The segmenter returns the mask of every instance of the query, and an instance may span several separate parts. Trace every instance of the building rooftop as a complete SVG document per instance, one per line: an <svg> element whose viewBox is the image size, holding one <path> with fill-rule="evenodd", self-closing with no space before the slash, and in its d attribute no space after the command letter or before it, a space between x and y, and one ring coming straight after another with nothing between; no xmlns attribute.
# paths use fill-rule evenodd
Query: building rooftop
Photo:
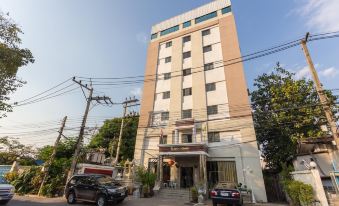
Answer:
<svg viewBox="0 0 339 206"><path fill-rule="evenodd" d="M229 0L216 0L209 3L192 10L164 21L154 25L152 28L152 34L154 34L162 31L176 26L182 24L186 22L208 14L215 11L223 9L223 8L231 6L231 1Z"/></svg>

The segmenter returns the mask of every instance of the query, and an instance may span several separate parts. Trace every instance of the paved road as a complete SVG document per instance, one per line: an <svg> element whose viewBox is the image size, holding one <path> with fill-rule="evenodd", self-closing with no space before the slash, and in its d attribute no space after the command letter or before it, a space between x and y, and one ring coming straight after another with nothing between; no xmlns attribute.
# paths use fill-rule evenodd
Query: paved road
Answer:
<svg viewBox="0 0 339 206"><path fill-rule="evenodd" d="M63 198L43 198L33 197L15 196L13 200L12 200L6 205L9 206L69 206ZM117 205L120 206L144 206L142 205L149 206L183 206L186 204L183 202L181 202L177 200L165 200L158 198L150 198L134 199L131 197L127 197L125 201L120 204ZM78 203L80 204L76 204L73 206L93 206L96 204L82 203Z"/></svg>

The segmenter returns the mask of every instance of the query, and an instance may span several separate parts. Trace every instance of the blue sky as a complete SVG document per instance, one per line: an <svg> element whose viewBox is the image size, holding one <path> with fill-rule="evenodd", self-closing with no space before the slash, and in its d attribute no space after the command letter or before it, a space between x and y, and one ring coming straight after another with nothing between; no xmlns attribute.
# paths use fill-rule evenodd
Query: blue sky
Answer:
<svg viewBox="0 0 339 206"><path fill-rule="evenodd" d="M36 59L35 63L19 70L18 76L29 82L12 96L12 101L19 101L45 90L73 76L104 77L114 77L143 75L148 41L151 27L154 24L209 2L211 0L149 0L143 1L133 0L104 0L100 1L80 0L0 0L0 9L5 13L9 12L11 17L20 25L25 33L22 37L24 47L30 48ZM263 0L257 1L233 0L232 4L237 24L241 50L243 55L303 37L307 31L314 33L321 33L339 30L339 0L299 0L281 1ZM68 123L69 127L79 126L79 121L85 107L85 101L80 90L74 93L42 102L15 108L14 113L9 113L8 117L0 120L0 135L4 133L24 133L30 129L29 124L38 124L45 122L39 128L35 127L30 130L57 128L58 124L52 125L52 122L61 119L67 114L73 122ZM253 81L259 74L270 71L278 60L285 68L297 73L298 77L308 76L305 60L300 46L295 48L270 56L244 63L248 86L252 89ZM319 72L320 78L326 88L338 88L339 66L338 58L339 50L339 38L313 42L309 44L310 51ZM121 102L128 95L140 94L142 84L124 87L96 86L95 90L97 94L110 96L113 101ZM98 106L91 109L89 126L101 125L103 119L121 115L123 109L119 106L109 107ZM51 137L39 136L24 136L24 142L42 144L52 142L56 134L47 134Z"/></svg>

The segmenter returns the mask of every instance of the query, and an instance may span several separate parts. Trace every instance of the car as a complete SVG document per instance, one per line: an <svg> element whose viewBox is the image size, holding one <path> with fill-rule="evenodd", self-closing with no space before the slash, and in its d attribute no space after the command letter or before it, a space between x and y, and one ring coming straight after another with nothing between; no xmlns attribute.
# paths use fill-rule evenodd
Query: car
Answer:
<svg viewBox="0 0 339 206"><path fill-rule="evenodd" d="M213 206L217 206L218 204L242 206L243 204L243 198L240 190L238 190L235 183L225 182L220 182L222 183L218 183L210 193L211 198L213 203Z"/></svg>
<svg viewBox="0 0 339 206"><path fill-rule="evenodd" d="M65 195L68 204L75 204L77 201L92 202L96 203L97 206L105 206L111 203L119 203L123 201L128 195L127 188L123 186L110 177L105 175L93 174L84 174L82 175L74 175L67 183L65 190Z"/></svg>
<svg viewBox="0 0 339 206"><path fill-rule="evenodd" d="M0 205L4 205L8 203L13 197L15 192L15 188L7 182L5 178L1 176L0 179Z"/></svg>

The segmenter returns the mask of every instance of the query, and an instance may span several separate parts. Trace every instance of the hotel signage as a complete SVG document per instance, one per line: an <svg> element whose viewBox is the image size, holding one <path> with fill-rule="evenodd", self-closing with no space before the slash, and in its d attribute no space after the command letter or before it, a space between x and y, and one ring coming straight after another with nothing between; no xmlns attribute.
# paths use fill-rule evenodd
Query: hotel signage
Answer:
<svg viewBox="0 0 339 206"><path fill-rule="evenodd" d="M159 146L159 152L196 152L200 151L208 153L207 152L207 147L204 145L180 145L182 146L178 145L179 146L175 145L177 146Z"/></svg>

